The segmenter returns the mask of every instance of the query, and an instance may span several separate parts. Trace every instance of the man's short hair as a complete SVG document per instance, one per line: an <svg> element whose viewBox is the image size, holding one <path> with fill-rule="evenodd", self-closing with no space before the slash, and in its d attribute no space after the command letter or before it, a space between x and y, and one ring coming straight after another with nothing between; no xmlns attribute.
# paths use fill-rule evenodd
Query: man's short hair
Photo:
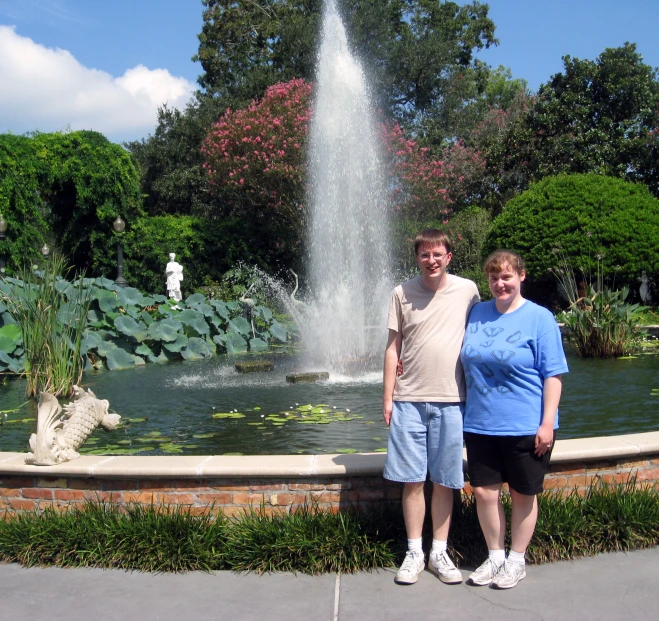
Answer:
<svg viewBox="0 0 659 621"><path fill-rule="evenodd" d="M414 249L415 255L418 255L421 247L431 247L443 245L448 253L452 252L452 244L447 234L441 230L435 229L425 229L417 235L414 241Z"/></svg>

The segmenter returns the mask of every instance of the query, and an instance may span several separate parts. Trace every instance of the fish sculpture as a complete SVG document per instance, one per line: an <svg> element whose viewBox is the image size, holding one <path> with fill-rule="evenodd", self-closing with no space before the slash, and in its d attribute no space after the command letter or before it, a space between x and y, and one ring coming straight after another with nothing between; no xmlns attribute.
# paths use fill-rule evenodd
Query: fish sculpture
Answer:
<svg viewBox="0 0 659 621"><path fill-rule="evenodd" d="M37 433L31 435L29 442L32 452L28 453L25 459L26 464L37 465L53 465L73 460L79 457L78 450L99 425L108 431L115 429L121 420L120 414L109 413L109 401L98 399L91 390L86 390L74 385L73 390L74 397L72 401L64 406L64 414L56 397L49 393L42 393L39 400L37 420Z"/></svg>

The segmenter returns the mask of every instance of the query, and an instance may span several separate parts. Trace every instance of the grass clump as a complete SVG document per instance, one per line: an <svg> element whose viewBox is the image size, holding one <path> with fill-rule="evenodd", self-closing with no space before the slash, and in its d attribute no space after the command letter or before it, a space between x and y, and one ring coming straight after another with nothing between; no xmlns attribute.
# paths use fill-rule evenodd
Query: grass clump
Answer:
<svg viewBox="0 0 659 621"><path fill-rule="evenodd" d="M317 574L332 572L348 573L398 565L404 555L406 543L402 513L399 504L388 504L366 512L354 511L335 513L311 503L293 511L267 515L264 506L252 509L233 520L207 513L198 516L186 508L133 505L122 507L106 504L88 503L65 512L50 509L40 513L5 514L5 521L0 520L0 561L20 563L27 566L95 567L167 572L230 570L262 572L284 571ZM597 481L584 496L575 491L566 496L547 492L539 496L539 517L535 533L527 552L527 559L533 563L572 559L604 552L648 548L659 544L659 496L651 487L637 488L633 479L627 483L612 487ZM460 566L478 566L487 555L487 548L479 527L474 497L463 497L456 501L449 539L454 557ZM504 509L510 514L510 498L504 495Z"/></svg>

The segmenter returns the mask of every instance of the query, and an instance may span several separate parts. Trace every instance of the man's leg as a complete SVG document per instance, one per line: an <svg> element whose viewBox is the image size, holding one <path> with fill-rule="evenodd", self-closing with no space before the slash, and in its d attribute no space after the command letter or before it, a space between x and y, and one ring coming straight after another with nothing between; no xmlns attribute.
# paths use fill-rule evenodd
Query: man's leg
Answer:
<svg viewBox="0 0 659 621"><path fill-rule="evenodd" d="M447 551L447 542L453 505L453 491L462 487L464 483L462 454L463 440L462 428L463 410L461 404L441 403L433 403L428 433L428 459L430 474L433 484L431 508L433 523L433 542L429 560L429 569L435 573L442 582L452 584L462 582L462 576L449 557Z"/></svg>
<svg viewBox="0 0 659 621"><path fill-rule="evenodd" d="M418 539L422 537L422 532L425 515L425 511L424 482L417 482L413 483L405 483L403 490L402 503L406 530L408 539Z"/></svg>

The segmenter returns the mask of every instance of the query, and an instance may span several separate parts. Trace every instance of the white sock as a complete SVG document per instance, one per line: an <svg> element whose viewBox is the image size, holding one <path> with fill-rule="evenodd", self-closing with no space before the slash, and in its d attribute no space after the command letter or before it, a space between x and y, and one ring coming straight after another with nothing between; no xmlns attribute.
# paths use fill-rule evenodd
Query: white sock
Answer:
<svg viewBox="0 0 659 621"><path fill-rule="evenodd" d="M488 550L488 554L490 559L494 562L497 567L500 567L504 562L506 558L505 554L505 550L501 549L502 550Z"/></svg>
<svg viewBox="0 0 659 621"><path fill-rule="evenodd" d="M443 552L447 550L447 541L443 541L434 539L432 541L432 548L431 553L438 553L436 554Z"/></svg>
<svg viewBox="0 0 659 621"><path fill-rule="evenodd" d="M508 556L509 561L517 563L521 565L525 565L525 553L519 553L515 552L511 549Z"/></svg>
<svg viewBox="0 0 659 621"><path fill-rule="evenodd" d="M422 537L417 539L408 539L408 550L414 553L419 555L423 555L422 542Z"/></svg>

